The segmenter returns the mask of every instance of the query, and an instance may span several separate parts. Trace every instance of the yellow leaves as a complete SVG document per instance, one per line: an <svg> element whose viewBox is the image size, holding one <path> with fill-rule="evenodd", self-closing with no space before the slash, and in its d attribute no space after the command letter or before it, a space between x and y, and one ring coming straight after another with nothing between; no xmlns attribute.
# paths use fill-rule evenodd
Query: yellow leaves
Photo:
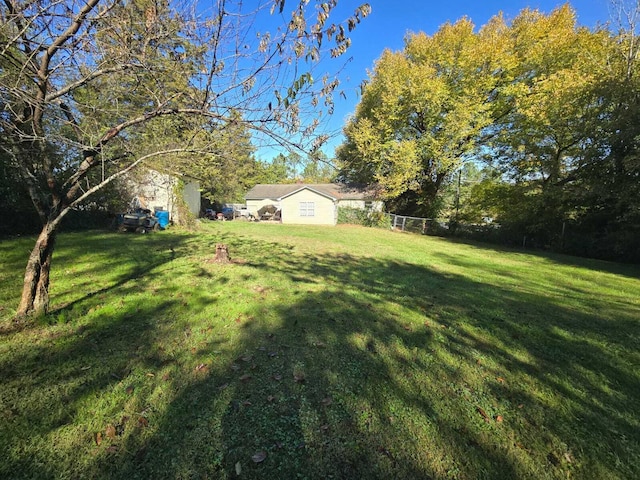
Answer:
<svg viewBox="0 0 640 480"><path fill-rule="evenodd" d="M376 159L378 163L382 164L376 175L376 180L384 190L386 195L390 198L396 197L408 190L418 188L415 179L421 167L421 161L417 154L415 141L401 141L397 142L390 142L382 146L380 154Z"/></svg>

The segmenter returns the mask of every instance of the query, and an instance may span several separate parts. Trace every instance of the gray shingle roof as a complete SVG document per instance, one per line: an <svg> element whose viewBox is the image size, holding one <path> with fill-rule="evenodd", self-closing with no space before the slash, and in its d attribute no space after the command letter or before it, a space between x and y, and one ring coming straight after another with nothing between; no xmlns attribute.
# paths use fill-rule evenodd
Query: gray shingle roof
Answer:
<svg viewBox="0 0 640 480"><path fill-rule="evenodd" d="M278 200L304 188L310 189L336 200L362 200L375 198L373 191L361 188L353 187L342 184L326 183L324 184L259 184L250 189L245 196L245 200L254 200L269 199Z"/></svg>

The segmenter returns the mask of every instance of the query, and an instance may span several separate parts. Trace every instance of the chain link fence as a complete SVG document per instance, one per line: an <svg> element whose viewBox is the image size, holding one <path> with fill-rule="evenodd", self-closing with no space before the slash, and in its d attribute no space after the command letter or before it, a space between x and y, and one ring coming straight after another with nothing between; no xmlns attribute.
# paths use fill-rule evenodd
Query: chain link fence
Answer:
<svg viewBox="0 0 640 480"><path fill-rule="evenodd" d="M447 227L440 225L440 223L433 219L399 215L395 214L387 213L390 223L392 229L397 231L424 234L433 234Z"/></svg>

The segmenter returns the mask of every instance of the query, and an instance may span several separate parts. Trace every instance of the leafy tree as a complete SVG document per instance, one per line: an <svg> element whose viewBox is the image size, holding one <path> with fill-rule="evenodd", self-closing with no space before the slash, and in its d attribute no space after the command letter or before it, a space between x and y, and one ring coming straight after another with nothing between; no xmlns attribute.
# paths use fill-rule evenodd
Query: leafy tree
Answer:
<svg viewBox="0 0 640 480"><path fill-rule="evenodd" d="M287 165L287 160L286 156L282 154L279 154L270 161L259 161L257 173L255 177L255 185L260 183L267 184L286 183L291 181L289 174L289 169Z"/></svg>
<svg viewBox="0 0 640 480"><path fill-rule="evenodd" d="M322 107L328 111L340 80L330 75L318 76L319 61L325 56L340 57L350 45L348 33L371 11L368 5L359 6L345 22L331 22L338 1L318 3L301 0L285 5L285 0L275 0L248 7L242 0L215 1L206 15L194 8L165 0L7 0L0 4L0 148L31 198L43 225L27 264L18 316L47 312L49 305L49 277L55 241L63 217L94 193L140 164L171 155L190 153L196 158L216 151L216 145L178 135L162 136L157 133L188 125L187 131L202 129L211 132L240 121L259 140L311 149L320 145L325 138L314 134L316 123L306 124L301 120L322 115ZM272 31L258 31L256 18L270 13L277 24Z"/></svg>
<svg viewBox="0 0 640 480"><path fill-rule="evenodd" d="M640 42L637 36L638 2L617 2L620 24L615 33L602 27L594 30L578 27L575 12L566 4L547 14L527 8L508 24L499 14L476 32L468 19L445 25L433 35L417 34L408 36L402 52L385 51L376 64L353 119L345 127L346 142L338 149L342 178L381 185L387 198L387 205L399 212L426 216L458 210L455 218L471 221L485 211L516 236L525 235L539 246L553 246L591 255L640 259L640 249L634 239L640 231L640 129L640 86L636 65ZM471 198L455 207L457 187L455 173L470 161L486 161L491 173L469 191ZM585 245L572 244L564 236L566 226L581 238L589 238Z"/></svg>
<svg viewBox="0 0 640 480"><path fill-rule="evenodd" d="M507 80L498 91L494 101L502 115L496 116L490 128L492 134L485 144L485 157L517 186L510 189L516 198L523 191L527 192L528 205L518 210L510 209L504 210L501 220L504 225L517 226L525 234L536 236L542 246L558 242L563 223L573 215L571 204L567 197L568 185L575 180L576 172L581 168L598 132L603 110L594 86L599 82L602 66L606 63L608 35L605 31L592 32L587 29L577 27L575 12L566 4L547 15L534 10L524 9L514 20L505 33L510 45L510 56L505 61L504 75Z"/></svg>
<svg viewBox="0 0 640 480"><path fill-rule="evenodd" d="M330 162L326 155L321 151L317 151L307 157L302 174L303 180L307 183L331 183L336 175L336 170Z"/></svg>
<svg viewBox="0 0 640 480"><path fill-rule="evenodd" d="M576 171L568 192L571 205L578 205L572 218L572 226L576 233L571 244L565 246L579 253L638 262L640 258L640 246L637 239L640 234L640 108L640 78L637 55L640 39L637 34L640 17L640 5L636 2L613 1L614 21L618 29L608 37L606 62L602 62L598 71L600 81L594 86L601 112L594 126L590 144L583 161Z"/></svg>
<svg viewBox="0 0 640 480"><path fill-rule="evenodd" d="M421 33L407 36L403 52L385 51L377 62L368 82L364 87L361 101L354 116L345 127L346 142L338 150L342 178L354 182L379 183L388 202L403 210L430 216L435 215L440 208L438 195L442 187L459 166L474 150L484 129L490 124L492 118L491 103L500 79L496 73L505 45L501 33L505 28L504 23L499 16L476 34L471 20L463 19L453 24L446 24L432 36Z"/></svg>

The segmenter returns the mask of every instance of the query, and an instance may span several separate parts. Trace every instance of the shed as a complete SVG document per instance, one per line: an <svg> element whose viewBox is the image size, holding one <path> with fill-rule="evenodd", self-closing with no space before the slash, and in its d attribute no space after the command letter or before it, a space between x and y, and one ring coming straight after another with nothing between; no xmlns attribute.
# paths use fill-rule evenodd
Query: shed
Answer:
<svg viewBox="0 0 640 480"><path fill-rule="evenodd" d="M350 186L343 184L332 183L328 184L259 184L250 189L245 196L247 210L255 216L260 207L271 204L280 210L281 223L300 224L333 225L337 224L338 207L344 206L354 208L367 208L380 211L383 207L383 203L376 199L375 192L371 189Z"/></svg>
<svg viewBox="0 0 640 480"><path fill-rule="evenodd" d="M200 185L198 180L184 175L161 172L149 168L141 175L137 175L128 179L135 195L134 199L138 206L155 211L165 211L169 212L171 220L177 223L181 222L179 204L184 205L189 212L198 218L201 206Z"/></svg>

